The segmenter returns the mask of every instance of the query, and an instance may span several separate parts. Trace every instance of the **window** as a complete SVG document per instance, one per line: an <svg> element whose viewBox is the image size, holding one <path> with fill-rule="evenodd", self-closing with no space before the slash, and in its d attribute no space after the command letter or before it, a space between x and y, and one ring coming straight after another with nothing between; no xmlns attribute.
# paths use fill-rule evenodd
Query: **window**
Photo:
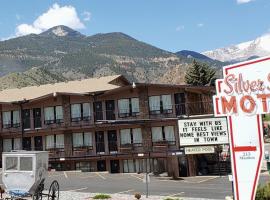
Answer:
<svg viewBox="0 0 270 200"><path fill-rule="evenodd" d="M89 133L73 133L73 147L79 147L88 146L92 146L92 133L88 132Z"/></svg>
<svg viewBox="0 0 270 200"><path fill-rule="evenodd" d="M58 134L60 135L56 135L56 141L55 139L56 142L56 146L55 144L56 148L64 148L64 134Z"/></svg>
<svg viewBox="0 0 270 200"><path fill-rule="evenodd" d="M124 164L124 173L135 173L135 164L134 160L123 160Z"/></svg>
<svg viewBox="0 0 270 200"><path fill-rule="evenodd" d="M162 107L163 113L172 113L172 102L171 95L163 95L161 96L162 102Z"/></svg>
<svg viewBox="0 0 270 200"><path fill-rule="evenodd" d="M18 128L20 125L20 112L17 110L13 111L8 111L2 112L2 120L3 128L9 128L13 127L14 128Z"/></svg>
<svg viewBox="0 0 270 200"><path fill-rule="evenodd" d="M54 106L50 107L46 107L44 108L44 112L45 124L50 125L48 124L58 123L62 123L63 121L63 107L61 106Z"/></svg>
<svg viewBox="0 0 270 200"><path fill-rule="evenodd" d="M46 136L46 149L63 148L64 148L64 134L60 134L58 135L50 135Z"/></svg>
<svg viewBox="0 0 270 200"><path fill-rule="evenodd" d="M80 104L72 104L71 107L71 121L74 122L80 121L82 120L86 120L86 121L90 120L91 114L90 103L84 103Z"/></svg>
<svg viewBox="0 0 270 200"><path fill-rule="evenodd" d="M12 149L12 139L3 139L3 152L10 152Z"/></svg>
<svg viewBox="0 0 270 200"><path fill-rule="evenodd" d="M174 127L175 126L165 126L164 128L165 136L165 140L171 142L175 142Z"/></svg>
<svg viewBox="0 0 270 200"><path fill-rule="evenodd" d="M123 167L124 173L135 173L148 172L153 171L150 169L153 169L153 159L137 159L133 160L129 159L131 160L123 160Z"/></svg>
<svg viewBox="0 0 270 200"><path fill-rule="evenodd" d="M140 111L139 110L139 98L132 98L128 99L119 99L118 102L119 117L123 117L136 116L138 115Z"/></svg>
<svg viewBox="0 0 270 200"><path fill-rule="evenodd" d="M83 103L82 106L83 104L82 108L83 106L83 120L89 120L91 115L91 114L90 110L91 112L90 107L90 103Z"/></svg>
<svg viewBox="0 0 270 200"><path fill-rule="evenodd" d="M149 99L149 104L150 114L159 114L164 113L164 114L168 113L172 113L172 102L171 95L163 95L159 96L150 96Z"/></svg>
<svg viewBox="0 0 270 200"><path fill-rule="evenodd" d="M6 161L5 165L6 163L5 167L6 171L17 170L18 170L18 157L6 157Z"/></svg>
<svg viewBox="0 0 270 200"><path fill-rule="evenodd" d="M164 126L162 127L152 127L152 142L159 142L166 141L170 144L174 145L175 143L174 126Z"/></svg>
<svg viewBox="0 0 270 200"><path fill-rule="evenodd" d="M163 138L162 127L152 127L152 141L154 142L158 142L163 141Z"/></svg>
<svg viewBox="0 0 270 200"><path fill-rule="evenodd" d="M122 145L131 144L131 135L130 131L132 130L129 129L122 129L121 131L120 129L121 139L121 143Z"/></svg>
<svg viewBox="0 0 270 200"><path fill-rule="evenodd" d="M12 111L12 127L16 128L20 126L20 113L17 109L16 111Z"/></svg>
<svg viewBox="0 0 270 200"><path fill-rule="evenodd" d="M151 96L150 98L149 96L149 101L150 113L153 114L159 114L161 113L160 106L161 108L160 100L160 96Z"/></svg>
<svg viewBox="0 0 270 200"><path fill-rule="evenodd" d="M3 139L3 152L10 152L12 150L20 150L21 148L21 138L13 138L9 139Z"/></svg>
<svg viewBox="0 0 270 200"><path fill-rule="evenodd" d="M8 112L2 112L2 118L3 128L10 128L12 126L11 119L11 111L6 111Z"/></svg>
<svg viewBox="0 0 270 200"><path fill-rule="evenodd" d="M21 138L14 138L13 141L13 149L16 150L21 150Z"/></svg>
<svg viewBox="0 0 270 200"><path fill-rule="evenodd" d="M32 157L20 157L20 171L32 171L33 160Z"/></svg>
<svg viewBox="0 0 270 200"><path fill-rule="evenodd" d="M61 106L55 106L55 115L56 123L62 123L63 121L63 107Z"/></svg>
<svg viewBox="0 0 270 200"><path fill-rule="evenodd" d="M50 135L46 136L46 149L50 149L55 148L54 135Z"/></svg>
<svg viewBox="0 0 270 200"><path fill-rule="evenodd" d="M130 145L128 144L141 145L142 143L142 135L141 128L135 128L133 129L124 129L120 130L121 140L121 145Z"/></svg>

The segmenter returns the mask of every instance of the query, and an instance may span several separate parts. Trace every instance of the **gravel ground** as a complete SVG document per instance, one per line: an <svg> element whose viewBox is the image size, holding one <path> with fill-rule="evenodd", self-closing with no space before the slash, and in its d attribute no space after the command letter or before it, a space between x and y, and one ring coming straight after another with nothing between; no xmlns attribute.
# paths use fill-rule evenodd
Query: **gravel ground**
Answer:
<svg viewBox="0 0 270 200"><path fill-rule="evenodd" d="M63 191L61 192L60 193L60 200L92 200L92 196L93 198L96 194L90 193L72 192ZM110 194L111 197L113 197L109 200L135 200L134 196L133 195L115 194ZM142 196L141 200L162 200L166 198L167 197L155 196L151 196L148 198L147 198L144 196ZM190 198L174 197L172 197L176 199L178 198L182 200L208 200L206 199Z"/></svg>

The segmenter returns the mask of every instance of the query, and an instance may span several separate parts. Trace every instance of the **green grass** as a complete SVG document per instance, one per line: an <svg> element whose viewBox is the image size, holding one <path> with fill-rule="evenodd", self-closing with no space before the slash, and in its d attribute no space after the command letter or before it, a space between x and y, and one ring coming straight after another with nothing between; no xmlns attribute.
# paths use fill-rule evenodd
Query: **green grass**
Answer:
<svg viewBox="0 0 270 200"><path fill-rule="evenodd" d="M168 198L163 199L166 200L180 200L182 199L176 198L166 197Z"/></svg>
<svg viewBox="0 0 270 200"><path fill-rule="evenodd" d="M104 194L98 194L94 196L93 199L109 199L112 197L110 195Z"/></svg>
<svg viewBox="0 0 270 200"><path fill-rule="evenodd" d="M263 119L265 121L270 121L270 114L266 114Z"/></svg>

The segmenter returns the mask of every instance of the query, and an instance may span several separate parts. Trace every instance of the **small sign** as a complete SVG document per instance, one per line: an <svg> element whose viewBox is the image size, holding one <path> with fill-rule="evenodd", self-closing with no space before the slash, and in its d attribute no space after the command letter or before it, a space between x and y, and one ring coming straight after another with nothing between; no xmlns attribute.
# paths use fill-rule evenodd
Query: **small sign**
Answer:
<svg viewBox="0 0 270 200"><path fill-rule="evenodd" d="M146 183L147 182L150 183L150 175L149 174L145 174L143 179L143 183ZM147 181L146 182L146 177L147 177Z"/></svg>
<svg viewBox="0 0 270 200"><path fill-rule="evenodd" d="M210 154L215 152L215 150L214 146L197 146L195 147L185 147L185 154Z"/></svg>
<svg viewBox="0 0 270 200"><path fill-rule="evenodd" d="M228 175L229 181L232 182L233 182L233 176L232 175Z"/></svg>
<svg viewBox="0 0 270 200"><path fill-rule="evenodd" d="M139 153L138 156L139 157L143 157L145 155L143 153Z"/></svg>
<svg viewBox="0 0 270 200"><path fill-rule="evenodd" d="M65 158L60 158L60 161L65 161Z"/></svg>
<svg viewBox="0 0 270 200"><path fill-rule="evenodd" d="M212 118L196 119L182 120L178 120L179 133L180 141L180 146L187 146L204 145L221 144L225 144L229 143L228 138L227 122L226 118L222 117L224 118Z"/></svg>

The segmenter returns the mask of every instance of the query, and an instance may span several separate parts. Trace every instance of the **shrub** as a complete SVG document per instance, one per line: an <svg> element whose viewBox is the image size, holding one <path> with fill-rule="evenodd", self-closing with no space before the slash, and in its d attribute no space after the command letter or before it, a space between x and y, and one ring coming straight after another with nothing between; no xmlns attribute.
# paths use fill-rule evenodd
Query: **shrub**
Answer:
<svg viewBox="0 0 270 200"><path fill-rule="evenodd" d="M166 197L168 198L163 199L166 200L182 200L178 198Z"/></svg>
<svg viewBox="0 0 270 200"><path fill-rule="evenodd" d="M134 197L137 199L140 199L141 198L141 194L139 193L135 193Z"/></svg>
<svg viewBox="0 0 270 200"><path fill-rule="evenodd" d="M112 197L110 195L104 194L98 194L94 196L93 199L109 199Z"/></svg>
<svg viewBox="0 0 270 200"><path fill-rule="evenodd" d="M257 191L255 199L258 200L266 200L270 199L270 183L266 184L268 185L260 186L259 184Z"/></svg>

